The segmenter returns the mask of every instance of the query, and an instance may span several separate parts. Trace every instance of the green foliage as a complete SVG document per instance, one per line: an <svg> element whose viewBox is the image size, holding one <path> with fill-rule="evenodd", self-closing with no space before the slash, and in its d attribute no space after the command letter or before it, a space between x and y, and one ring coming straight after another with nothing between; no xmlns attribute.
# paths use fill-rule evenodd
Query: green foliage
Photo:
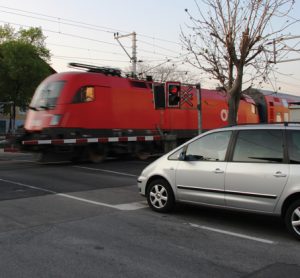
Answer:
<svg viewBox="0 0 300 278"><path fill-rule="evenodd" d="M50 54L49 50L45 47L45 43L44 42L46 38L43 34L41 28L35 28L31 28L26 30L24 29L20 29L18 33L18 39L19 41L33 45L36 49L37 52L40 57L46 60L50 58Z"/></svg>
<svg viewBox="0 0 300 278"><path fill-rule="evenodd" d="M12 101L17 106L24 107L28 104L33 94L35 89L44 78L50 74L50 67L44 60L40 58L34 45L20 41L8 41L1 44L0 47L0 99L3 101Z"/></svg>
<svg viewBox="0 0 300 278"><path fill-rule="evenodd" d="M45 40L46 38L43 34L41 28L33 27L32 27L28 29L22 29L22 28L17 31L16 32L14 28L7 24L3 25L5 26L0 26L0 44L5 42L12 41L17 41L26 43L31 45L35 47L36 50L38 55L43 59L47 61L50 57L50 51L46 48L45 44Z"/></svg>
<svg viewBox="0 0 300 278"><path fill-rule="evenodd" d="M14 106L25 107L29 104L31 98L38 84L46 77L51 74L51 69L47 62L50 58L50 52L45 46L45 37L42 32L41 28L37 28L21 29L17 31L9 25L0 26L0 102L12 102Z"/></svg>
<svg viewBox="0 0 300 278"><path fill-rule="evenodd" d="M3 25L5 26L0 26L0 43L2 43L6 41L13 40L15 37L15 33L14 28L7 24Z"/></svg>

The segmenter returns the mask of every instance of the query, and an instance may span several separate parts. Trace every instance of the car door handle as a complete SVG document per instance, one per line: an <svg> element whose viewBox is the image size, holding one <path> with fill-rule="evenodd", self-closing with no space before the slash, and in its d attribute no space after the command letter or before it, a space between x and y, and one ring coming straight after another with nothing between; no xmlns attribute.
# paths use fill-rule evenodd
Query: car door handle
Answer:
<svg viewBox="0 0 300 278"><path fill-rule="evenodd" d="M276 177L287 177L287 175L279 171L278 171L273 175Z"/></svg>
<svg viewBox="0 0 300 278"><path fill-rule="evenodd" d="M219 168L217 168L213 171L215 172L213 173L220 174L225 172Z"/></svg>

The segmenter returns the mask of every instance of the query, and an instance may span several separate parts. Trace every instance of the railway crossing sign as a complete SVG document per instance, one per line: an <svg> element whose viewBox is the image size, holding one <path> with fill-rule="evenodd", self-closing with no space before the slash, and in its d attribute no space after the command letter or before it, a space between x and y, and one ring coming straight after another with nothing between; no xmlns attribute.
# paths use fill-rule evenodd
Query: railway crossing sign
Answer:
<svg viewBox="0 0 300 278"><path fill-rule="evenodd" d="M186 90L182 90L181 93L181 99L180 103L181 105L185 103L186 103L191 107L193 107L193 104L191 100L193 99L193 94L192 92L193 88L192 86L188 86Z"/></svg>

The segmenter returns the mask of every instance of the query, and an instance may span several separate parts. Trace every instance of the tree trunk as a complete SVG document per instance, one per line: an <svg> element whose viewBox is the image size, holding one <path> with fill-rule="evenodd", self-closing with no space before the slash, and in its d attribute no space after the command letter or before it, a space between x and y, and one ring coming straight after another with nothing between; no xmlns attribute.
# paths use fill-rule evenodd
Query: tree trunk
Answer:
<svg viewBox="0 0 300 278"><path fill-rule="evenodd" d="M237 123L237 118L239 106L240 97L240 93L236 92L238 93L232 93L228 101L229 110L228 119L228 124L229 126L236 125Z"/></svg>
<svg viewBox="0 0 300 278"><path fill-rule="evenodd" d="M237 69L237 78L236 78L232 87L229 91L228 107L229 107L228 121L228 125L230 126L238 124L237 123L237 118L239 106L239 103L241 98L242 90L243 70L243 65L239 65Z"/></svg>

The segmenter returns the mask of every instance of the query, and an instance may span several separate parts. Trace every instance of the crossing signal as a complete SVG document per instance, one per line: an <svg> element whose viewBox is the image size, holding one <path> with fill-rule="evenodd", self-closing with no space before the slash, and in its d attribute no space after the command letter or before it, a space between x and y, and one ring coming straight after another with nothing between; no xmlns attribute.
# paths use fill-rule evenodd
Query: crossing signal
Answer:
<svg viewBox="0 0 300 278"><path fill-rule="evenodd" d="M168 107L179 107L180 102L180 98L181 84L180 82L167 82L166 85L166 91L167 101Z"/></svg>

